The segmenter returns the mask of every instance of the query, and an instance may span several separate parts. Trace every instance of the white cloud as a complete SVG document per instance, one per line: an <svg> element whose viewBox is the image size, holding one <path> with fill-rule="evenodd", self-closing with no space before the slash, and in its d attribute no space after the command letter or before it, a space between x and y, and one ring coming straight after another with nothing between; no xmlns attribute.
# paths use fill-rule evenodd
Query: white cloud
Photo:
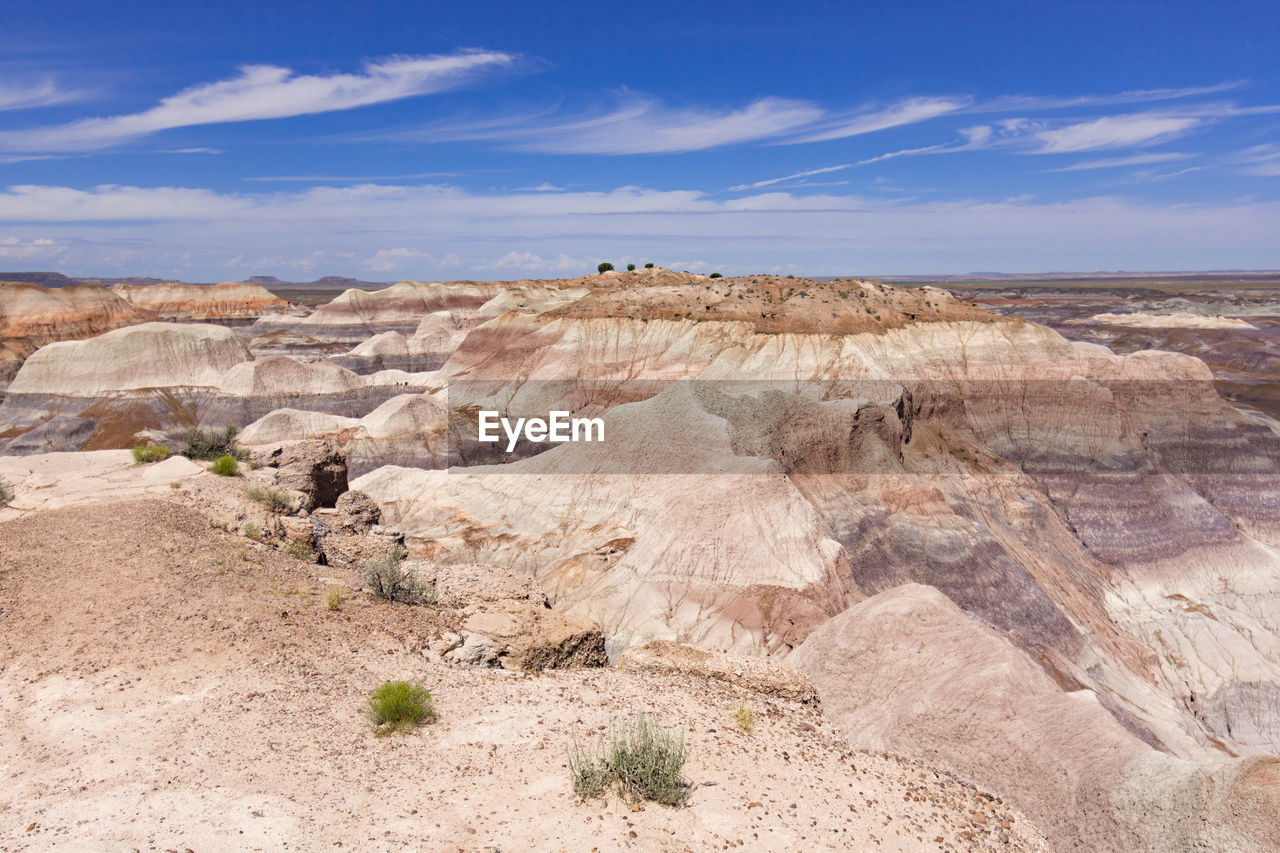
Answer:
<svg viewBox="0 0 1280 853"><path fill-rule="evenodd" d="M1128 156L1097 159L1079 162L1060 168L1047 170L1053 172L1065 172L1111 168L1154 164L1184 160L1196 156L1191 154L1174 152L1165 153L1144 153Z"/></svg>
<svg viewBox="0 0 1280 853"><path fill-rule="evenodd" d="M364 262L365 266L371 270L382 272L394 270L408 263L417 262L424 262L434 263L434 258L428 253L404 247L378 250L375 255Z"/></svg>
<svg viewBox="0 0 1280 853"><path fill-rule="evenodd" d="M861 166L905 156L911 156L936 153L947 153L955 151L965 150L970 146L961 146L941 144L922 147L898 150L879 155L859 161L854 165Z"/></svg>
<svg viewBox="0 0 1280 853"><path fill-rule="evenodd" d="M42 238L67 248L56 257L58 269L71 274L165 275L199 281L217 280L236 255L245 274L299 271L355 275L379 268L416 277L516 277L586 273L597 259L643 258L661 264L692 258L729 272L747 272L795 262L812 274L955 272L976 269L1027 271L1074 268L1149 269L1280 268L1280 202L1243 202L1169 205L1111 198L1040 202L1035 200L892 201L857 195L796 195L778 190L718 200L696 191L625 188L609 192L475 193L452 187L360 185L247 195L188 188L102 187L88 191L57 187L17 187L0 193L0 237L28 245Z"/></svg>
<svg viewBox="0 0 1280 853"><path fill-rule="evenodd" d="M157 106L139 113L99 118L87 118L57 126L0 132L0 150L29 152L80 151L100 149L168 129L200 125L279 118L348 109L442 91L459 86L479 71L510 65L515 59L506 53L470 51L448 55L419 57L397 57L365 64L362 74L300 75L285 67L262 65L243 65L238 76L227 80L194 86L162 100Z"/></svg>
<svg viewBox="0 0 1280 853"><path fill-rule="evenodd" d="M1058 154L1162 144L1182 135L1203 123L1199 116L1141 113L1110 116L1057 126L1045 120L1021 117L1004 119L991 124L962 128L959 133L963 141L897 150L860 161L854 165L860 166L904 156L998 149L1034 154ZM1095 168L1091 166L1078 166L1074 168Z"/></svg>
<svg viewBox="0 0 1280 853"><path fill-rule="evenodd" d="M511 251L496 260L472 259L472 263L478 263L499 270L515 269L524 271L576 275L598 263L598 259L591 257L571 257L562 253L554 258L544 258L536 253Z"/></svg>
<svg viewBox="0 0 1280 853"><path fill-rule="evenodd" d="M816 175L839 171L849 168L854 164L841 164L835 166L825 167L796 173L782 177L768 179L730 187L728 191L733 192L764 187Z"/></svg>
<svg viewBox="0 0 1280 853"><path fill-rule="evenodd" d="M83 93L60 89L54 81L49 78L25 84L0 83L0 111L27 109L61 104L79 99Z"/></svg>
<svg viewBox="0 0 1280 853"><path fill-rule="evenodd" d="M1135 90L1106 95L1054 96L1021 95L1003 96L973 105L972 112L1031 111L1083 107L1149 103L1215 94L1243 86L1246 81L1236 80L1208 86Z"/></svg>
<svg viewBox="0 0 1280 853"><path fill-rule="evenodd" d="M420 130L383 135L389 141L493 141L513 149L540 153L613 155L688 152L738 143L766 140L812 123L825 113L809 102L770 97L762 98L742 108L721 110L670 107L654 99L631 97L606 114L553 119L544 116L527 115L467 124L438 124Z"/></svg>
<svg viewBox="0 0 1280 853"><path fill-rule="evenodd" d="M918 97L908 99L883 109L863 112L847 116L833 118L818 129L785 141L789 143L808 143L835 140L921 122L956 112L969 105L969 99L941 97Z"/></svg>
<svg viewBox="0 0 1280 853"><path fill-rule="evenodd" d="M1244 174L1256 176L1280 176L1280 145L1272 144L1263 144L1243 150L1231 158L1234 163L1242 165L1240 171Z"/></svg>
<svg viewBox="0 0 1280 853"><path fill-rule="evenodd" d="M14 237L0 238L0 258L20 260L41 259L54 259L66 251L67 247L54 240L46 238L37 238L24 240Z"/></svg>
<svg viewBox="0 0 1280 853"><path fill-rule="evenodd" d="M394 175L360 176L301 175L283 176L259 176L243 178L247 181L252 182L283 183L299 182L310 183L370 183L380 181L420 180L432 178L462 176L464 172L424 172L417 173Z"/></svg>
<svg viewBox="0 0 1280 853"><path fill-rule="evenodd" d="M1054 129L1036 130L1033 135L1041 145L1033 152L1046 154L1079 152L1120 147L1157 144L1171 140L1182 135L1199 124L1199 119L1187 116L1141 113L1124 115L1107 116Z"/></svg>

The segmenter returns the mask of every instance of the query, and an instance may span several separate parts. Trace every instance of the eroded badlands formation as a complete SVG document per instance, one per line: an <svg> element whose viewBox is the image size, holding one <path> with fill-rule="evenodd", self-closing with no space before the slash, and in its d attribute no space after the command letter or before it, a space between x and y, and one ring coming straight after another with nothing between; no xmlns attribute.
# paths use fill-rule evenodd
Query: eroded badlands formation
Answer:
<svg viewBox="0 0 1280 853"><path fill-rule="evenodd" d="M210 323L160 323L143 316L32 349L0 406L0 450L12 456L21 512L37 513L50 453L176 441L186 426L233 424L268 472L299 447L326 447L415 558L443 573L477 565L531 582L563 618L598 626L611 660L656 640L782 662L805 672L852 747L893 752L957 774L1016 805L1057 850L1280 849L1280 472L1280 424L1223 400L1208 366L1190 355L1144 349L1122 355L1015 316L1000 316L934 288L896 288L860 279L825 282L765 276L720 279L656 269L563 281L403 283L376 292L348 291L315 310L276 310L251 322L228 308ZM528 417L559 409L604 420L605 442L525 445L509 456L475 440L478 410ZM178 318L173 297L130 295L131 304ZM471 664L499 661L476 651L464 628L458 636ZM8 310L10 329L36 327ZM326 516L322 500L306 535Z"/></svg>

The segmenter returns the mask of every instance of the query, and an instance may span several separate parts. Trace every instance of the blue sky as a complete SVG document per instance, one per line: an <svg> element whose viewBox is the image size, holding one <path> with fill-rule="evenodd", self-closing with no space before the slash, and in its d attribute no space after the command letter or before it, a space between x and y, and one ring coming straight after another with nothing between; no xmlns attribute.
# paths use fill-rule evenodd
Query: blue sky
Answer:
<svg viewBox="0 0 1280 853"><path fill-rule="evenodd" d="M1071 270L1280 269L1280 4L1143 2L657 3L71 3L7 3L0 15L0 269L55 269L77 275L150 275L211 282L267 273L294 280L335 273L376 280L577 275L604 258L731 274L762 271L821 275Z"/></svg>

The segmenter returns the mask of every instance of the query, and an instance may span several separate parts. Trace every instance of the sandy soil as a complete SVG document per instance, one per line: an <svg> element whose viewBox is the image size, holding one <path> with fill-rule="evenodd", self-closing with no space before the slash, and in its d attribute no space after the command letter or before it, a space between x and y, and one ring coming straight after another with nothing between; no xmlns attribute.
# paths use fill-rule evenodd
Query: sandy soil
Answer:
<svg viewBox="0 0 1280 853"><path fill-rule="evenodd" d="M31 512L0 525L0 850L708 850L1034 850L1045 846L1034 827L1007 805L952 777L895 757L850 751L819 709L692 677L606 670L527 674L451 668L426 649L447 616L428 609L381 603L354 589L353 581L214 527L176 492L172 496L129 498ZM686 732L692 797L683 809L575 799L569 783L565 747L640 709ZM362 701L377 684L395 678L421 678L435 694L439 720L407 736L375 738L360 716ZM730 713L742 701L756 710L754 733L739 732ZM332 584L348 587L341 611L325 610L323 591Z"/></svg>

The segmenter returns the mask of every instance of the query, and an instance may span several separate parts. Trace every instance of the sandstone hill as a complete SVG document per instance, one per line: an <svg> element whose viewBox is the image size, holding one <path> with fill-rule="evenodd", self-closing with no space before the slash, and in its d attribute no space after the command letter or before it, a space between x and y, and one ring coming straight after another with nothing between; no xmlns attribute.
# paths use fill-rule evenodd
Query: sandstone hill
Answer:
<svg viewBox="0 0 1280 853"><path fill-rule="evenodd" d="M288 309L290 304L259 285L246 283L226 282L213 285L195 285L178 282L165 282L151 285L114 284L110 289L124 300L137 307L149 310L164 318L198 322L217 320L256 319L264 314Z"/></svg>
<svg viewBox="0 0 1280 853"><path fill-rule="evenodd" d="M98 285L76 285L49 289L36 284L0 281L0 392L13 377L24 359L42 345L57 341L90 337L124 326L156 319L151 312L133 306Z"/></svg>

